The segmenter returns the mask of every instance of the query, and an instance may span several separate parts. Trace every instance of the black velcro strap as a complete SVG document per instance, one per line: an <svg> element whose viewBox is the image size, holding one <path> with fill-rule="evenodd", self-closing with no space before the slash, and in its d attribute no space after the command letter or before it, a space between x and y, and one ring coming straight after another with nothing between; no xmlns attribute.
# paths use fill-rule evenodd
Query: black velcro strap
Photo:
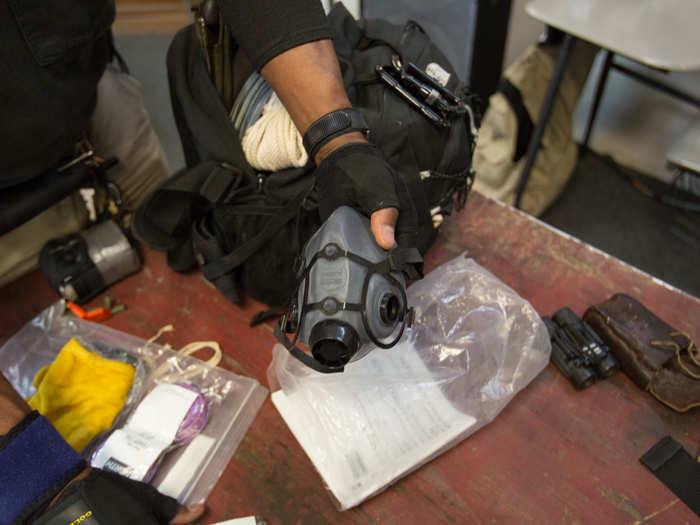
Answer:
<svg viewBox="0 0 700 525"><path fill-rule="evenodd" d="M189 237L192 224L206 211L206 198L202 198L202 188L208 180L224 170L230 172L234 169L218 161L207 161L189 169L183 169L164 181L135 211L132 222L132 230L137 238L156 250L167 251L174 249L180 249L185 253L189 247L189 243L183 244ZM227 178L236 176L237 172L232 172ZM191 259L188 255L185 259Z"/></svg>
<svg viewBox="0 0 700 525"><path fill-rule="evenodd" d="M303 145L312 160L320 148L331 140L341 135L356 131L360 131L367 136L369 129L367 123L362 112L352 107L333 111L321 117L311 124L306 131L303 137Z"/></svg>
<svg viewBox="0 0 700 525"><path fill-rule="evenodd" d="M524 104L520 90L510 82L507 78L503 77L499 82L498 91L502 93L509 103L517 119L517 130L516 147L513 156L513 162L516 162L522 158L526 152L532 135L534 131L534 124Z"/></svg>
<svg viewBox="0 0 700 525"><path fill-rule="evenodd" d="M657 443L646 453L640 458L640 462L652 471L657 478L661 481L692 510L700 516L700 463L694 460L681 445L668 435Z"/></svg>

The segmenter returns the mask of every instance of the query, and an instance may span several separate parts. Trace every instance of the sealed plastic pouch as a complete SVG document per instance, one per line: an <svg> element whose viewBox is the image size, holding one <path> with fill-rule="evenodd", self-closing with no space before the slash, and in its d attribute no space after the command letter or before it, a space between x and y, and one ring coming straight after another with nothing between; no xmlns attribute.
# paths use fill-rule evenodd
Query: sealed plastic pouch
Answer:
<svg viewBox="0 0 700 525"><path fill-rule="evenodd" d="M275 347L268 375L274 404L321 475L340 509L353 507L458 443L494 419L507 403L539 373L549 361L550 345L546 329L531 305L473 260L460 256L438 268L409 288L407 298L416 311L415 325L406 332L398 345L390 349L376 348L363 359L349 364L342 374L326 375L315 372L294 359L280 346Z"/></svg>
<svg viewBox="0 0 700 525"><path fill-rule="evenodd" d="M0 348L0 369L20 394L25 398L34 395L33 379L41 368L52 363L65 343L74 338L86 349L108 359L126 362L135 367L134 380L125 403L108 431L98 436L80 452L88 461L103 449L107 440L134 420L140 407L148 409L141 414L137 433L131 433L129 439L142 440L141 445L146 447L156 440L163 440L163 449L149 465L129 465L115 458L111 465L99 466L124 474L130 468L146 470L146 480L161 491L188 505L205 501L253 420L267 394L266 389L253 379L240 376L162 346L103 326L63 315L63 306L57 302L27 324ZM168 409L181 397L180 411L170 423L176 430L172 440L163 430L162 421L152 420L154 411L163 415Z"/></svg>

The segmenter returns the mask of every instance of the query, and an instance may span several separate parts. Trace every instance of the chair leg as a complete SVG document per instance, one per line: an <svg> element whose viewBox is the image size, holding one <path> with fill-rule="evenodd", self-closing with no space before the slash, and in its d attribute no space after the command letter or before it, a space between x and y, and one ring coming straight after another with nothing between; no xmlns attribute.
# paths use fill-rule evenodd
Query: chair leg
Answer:
<svg viewBox="0 0 700 525"><path fill-rule="evenodd" d="M536 158L543 134L553 107L557 92L562 80L563 75L572 46L575 37L569 34L566 34L563 41L552 78L549 85L545 100L538 119L535 129L528 146L527 155L516 193L515 207L519 209L521 200L523 194Z"/></svg>
<svg viewBox="0 0 700 525"><path fill-rule="evenodd" d="M606 49L603 49L603 61L602 70L599 76L593 101L592 107L589 114L581 146L587 148L591 133L606 84L609 71L615 54Z"/></svg>

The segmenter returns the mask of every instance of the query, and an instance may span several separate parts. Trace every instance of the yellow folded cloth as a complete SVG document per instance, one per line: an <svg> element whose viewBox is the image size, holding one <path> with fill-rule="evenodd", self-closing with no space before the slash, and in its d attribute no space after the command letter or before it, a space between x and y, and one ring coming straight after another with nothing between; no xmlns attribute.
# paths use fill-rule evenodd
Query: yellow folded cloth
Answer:
<svg viewBox="0 0 700 525"><path fill-rule="evenodd" d="M129 364L106 359L85 349L75 339L71 339L61 350L53 363L39 370L33 380L37 393L27 400L29 405L47 418L70 445L79 452L97 435L109 428L125 402L134 377L134 368Z"/></svg>

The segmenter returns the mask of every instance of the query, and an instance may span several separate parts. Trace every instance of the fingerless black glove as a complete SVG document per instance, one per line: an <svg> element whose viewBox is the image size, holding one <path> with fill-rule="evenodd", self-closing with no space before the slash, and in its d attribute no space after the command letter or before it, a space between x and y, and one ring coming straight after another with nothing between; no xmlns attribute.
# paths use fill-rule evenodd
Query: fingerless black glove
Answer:
<svg viewBox="0 0 700 525"><path fill-rule="evenodd" d="M63 525L77 523L84 525L157 525L168 524L178 512L179 504L175 499L163 495L147 484L131 480L115 474L94 469L85 478L70 482L85 470L86 464L79 454L65 441L47 419L33 411L26 416L5 435L0 435L0 525L19 525L27 523L43 525ZM60 493L56 502L50 503Z"/></svg>
<svg viewBox="0 0 700 525"><path fill-rule="evenodd" d="M319 209L322 220L326 220L335 209L342 205L351 206L368 216L380 209L393 207L399 210L399 218L396 227L396 241L402 247L415 247L415 236L417 232L417 218L416 209L405 182L388 164L377 147L368 143L352 143L339 148L326 157L315 172L316 183L319 193Z"/></svg>
<svg viewBox="0 0 700 525"><path fill-rule="evenodd" d="M42 525L64 525L74 523L85 525L166 525L173 519L180 506L175 499L163 495L148 484L131 480L116 474L95 469L86 478L72 483L55 503L39 516L32 520L31 524Z"/></svg>

